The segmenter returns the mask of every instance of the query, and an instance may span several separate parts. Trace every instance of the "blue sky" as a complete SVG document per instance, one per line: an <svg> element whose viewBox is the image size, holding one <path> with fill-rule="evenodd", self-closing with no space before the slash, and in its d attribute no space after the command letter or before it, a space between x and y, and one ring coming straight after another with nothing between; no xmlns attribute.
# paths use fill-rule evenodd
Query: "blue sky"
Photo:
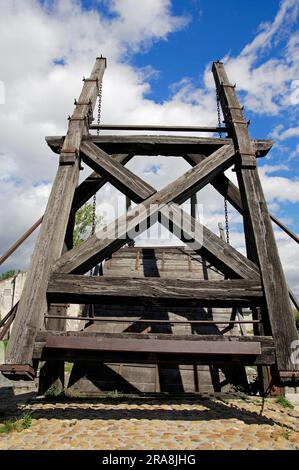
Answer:
<svg viewBox="0 0 299 470"><path fill-rule="evenodd" d="M297 0L171 0L18 0L7 0L2 7L0 22L0 49L3 65L0 80L5 86L6 96L5 104L0 104L0 147L1 169L0 205L4 210L2 216L3 226L0 230L0 252L4 250L41 215L44 209L56 170L56 162L44 142L44 135L64 134L66 127L66 116L71 113L74 97L78 97L81 85L81 76L88 75L95 57L101 53L107 56L108 64L103 86L103 122L214 125L217 121L211 66L212 60L223 59L231 81L236 83L240 99L245 106L245 116L251 120L250 131L254 138L274 138L275 144L268 157L258 160L262 182L271 211L289 225L292 230L299 233L299 128L298 124L299 82L299 45L298 16L299 4ZM133 160L128 166L155 186L161 187L187 169L186 163L176 163L169 168L161 159ZM289 281L299 293L299 281L296 267L299 263L298 246L285 238L280 231L276 231L278 244ZM213 230L223 218L222 200L212 192L202 191L207 223ZM17 267L26 269L34 241L34 236L1 270ZM236 247L242 249L241 221L230 207L232 239ZM117 194L109 187L98 197L98 201L116 200ZM19 133L19 139L14 139L16 127Z"/></svg>

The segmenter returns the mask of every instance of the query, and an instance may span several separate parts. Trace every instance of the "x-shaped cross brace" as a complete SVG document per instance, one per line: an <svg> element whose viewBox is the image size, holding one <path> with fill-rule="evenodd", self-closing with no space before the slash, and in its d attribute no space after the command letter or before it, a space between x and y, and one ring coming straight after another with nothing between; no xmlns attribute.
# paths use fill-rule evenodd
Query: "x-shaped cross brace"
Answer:
<svg viewBox="0 0 299 470"><path fill-rule="evenodd" d="M54 271L69 273L83 273L121 247L130 239L146 230L158 220L171 231L182 235L195 251L199 251L214 265L230 277L234 278L255 279L259 278L259 271L256 265L232 247L224 242L206 227L201 224L177 206L184 202L195 192L201 189L233 164L235 157L235 151L232 145L224 145L173 182L169 184L159 191L157 191L125 167L118 161L92 143L87 141L82 143L80 149L84 160L87 164L135 202L139 204L135 207L81 244L64 254L54 265Z"/></svg>

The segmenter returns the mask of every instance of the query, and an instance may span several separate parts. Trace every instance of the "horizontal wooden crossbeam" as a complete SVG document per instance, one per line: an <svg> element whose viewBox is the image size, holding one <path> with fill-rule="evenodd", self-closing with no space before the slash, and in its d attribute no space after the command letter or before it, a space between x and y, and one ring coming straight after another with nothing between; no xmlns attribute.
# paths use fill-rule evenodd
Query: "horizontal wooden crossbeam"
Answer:
<svg viewBox="0 0 299 470"><path fill-rule="evenodd" d="M229 306L241 306L260 305L263 295L261 286L258 281L238 280L224 280L216 281L149 278L109 277L103 277L57 274L52 274L50 278L47 293L48 301L58 303L62 301L73 303L119 303L142 302L155 300L162 304L172 305L224 307Z"/></svg>
<svg viewBox="0 0 299 470"><path fill-rule="evenodd" d="M205 155L209 155L218 149L223 145L228 145L232 144L232 139L200 137L170 136L146 136L142 135L132 136L121 136L101 135L99 136L89 136L84 140L93 142L103 150L109 154L120 153L133 153L136 155L144 155L181 156L186 153L201 153ZM253 140L253 145L257 155L261 157L266 155L271 148L273 144L271 140ZM46 140L48 144L54 152L58 153L64 140L64 136L47 136Z"/></svg>
<svg viewBox="0 0 299 470"><path fill-rule="evenodd" d="M275 357L272 337L227 337L219 335L185 335L175 336L165 334L161 335L145 334L114 334L83 331L81 332L40 332L37 336L34 351L34 358L43 360L48 359L83 360L95 360L105 362L118 362L130 363L135 362L154 363L199 364L220 364L234 362L245 364L263 364L268 365L274 363Z"/></svg>

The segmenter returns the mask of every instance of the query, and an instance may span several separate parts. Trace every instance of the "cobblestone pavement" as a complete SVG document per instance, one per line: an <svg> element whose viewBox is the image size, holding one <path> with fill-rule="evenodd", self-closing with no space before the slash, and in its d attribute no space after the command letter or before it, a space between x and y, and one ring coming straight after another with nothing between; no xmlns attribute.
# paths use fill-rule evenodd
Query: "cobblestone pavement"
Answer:
<svg viewBox="0 0 299 470"><path fill-rule="evenodd" d="M299 449L299 410L284 408L272 399L267 399L263 407L262 400L257 398L231 399L204 398L172 400L159 399L127 398L120 399L105 398L96 400L73 399L57 401L34 400L27 404L18 405L18 416L28 412L32 414L32 423L28 429L0 434L0 449L105 449L109 450L142 449L176 449L180 450L187 449ZM6 416L1 418L3 422L11 412L7 411Z"/></svg>

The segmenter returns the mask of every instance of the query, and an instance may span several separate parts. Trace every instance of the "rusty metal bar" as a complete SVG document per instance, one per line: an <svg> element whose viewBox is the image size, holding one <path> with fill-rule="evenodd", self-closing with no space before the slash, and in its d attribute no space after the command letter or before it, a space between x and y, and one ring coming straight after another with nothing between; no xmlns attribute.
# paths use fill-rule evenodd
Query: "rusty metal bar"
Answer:
<svg viewBox="0 0 299 470"><path fill-rule="evenodd" d="M15 312L14 314L10 316L10 317L4 325L0 333L0 340L2 340L4 339L7 332L8 332L11 325L14 320L15 316Z"/></svg>
<svg viewBox="0 0 299 470"><path fill-rule="evenodd" d="M286 233L296 242L299 244L299 237L292 231L287 227L279 220L274 216L270 214L270 217L273 222L277 225Z"/></svg>
<svg viewBox="0 0 299 470"><path fill-rule="evenodd" d="M92 124L90 127L91 130L118 130L122 131L131 130L144 131L142 130L149 131L153 131L188 132L211 132L216 133L223 132L227 132L227 129L224 127L202 126L177 126L155 125L132 125L110 124Z"/></svg>
<svg viewBox="0 0 299 470"><path fill-rule="evenodd" d="M19 301L11 308L11 309L1 321L0 319L0 328L4 325L9 318L9 317L15 313L15 309L17 308Z"/></svg>
<svg viewBox="0 0 299 470"><path fill-rule="evenodd" d="M182 341L177 339L170 340L160 339L111 338L107 337L94 337L60 336L48 335L46 341L45 348L64 349L90 350L101 351L115 351L119 352L171 354L175 354L218 355L261 355L262 351L260 342L218 341L202 341L186 340Z"/></svg>
<svg viewBox="0 0 299 470"><path fill-rule="evenodd" d="M36 377L36 373L35 369L31 366L26 364L27 365L13 364L1 364L0 367L0 372L6 377L13 380L13 379L17 378L27 380L32 380Z"/></svg>
<svg viewBox="0 0 299 470"><path fill-rule="evenodd" d="M196 320L176 321L166 320L136 319L138 320L130 319L117 319L90 317L61 316L49 315L45 315L45 318L74 320L106 322L111 323L109 322L116 323L138 323L173 324L191 324L189 323L196 324L231 324L229 323L238 324L247 324L260 323L260 320L249 320L235 321L227 320L229 321L220 320L222 321L210 320Z"/></svg>
<svg viewBox="0 0 299 470"><path fill-rule="evenodd" d="M289 288L288 287L289 295L289 296L292 302L298 311L299 311L299 302L292 290Z"/></svg>
<svg viewBox="0 0 299 470"><path fill-rule="evenodd" d="M42 222L43 218L43 216L42 216L13 244L1 257L0 260L0 265L1 265L5 262L8 257L12 255L21 244L31 235Z"/></svg>

